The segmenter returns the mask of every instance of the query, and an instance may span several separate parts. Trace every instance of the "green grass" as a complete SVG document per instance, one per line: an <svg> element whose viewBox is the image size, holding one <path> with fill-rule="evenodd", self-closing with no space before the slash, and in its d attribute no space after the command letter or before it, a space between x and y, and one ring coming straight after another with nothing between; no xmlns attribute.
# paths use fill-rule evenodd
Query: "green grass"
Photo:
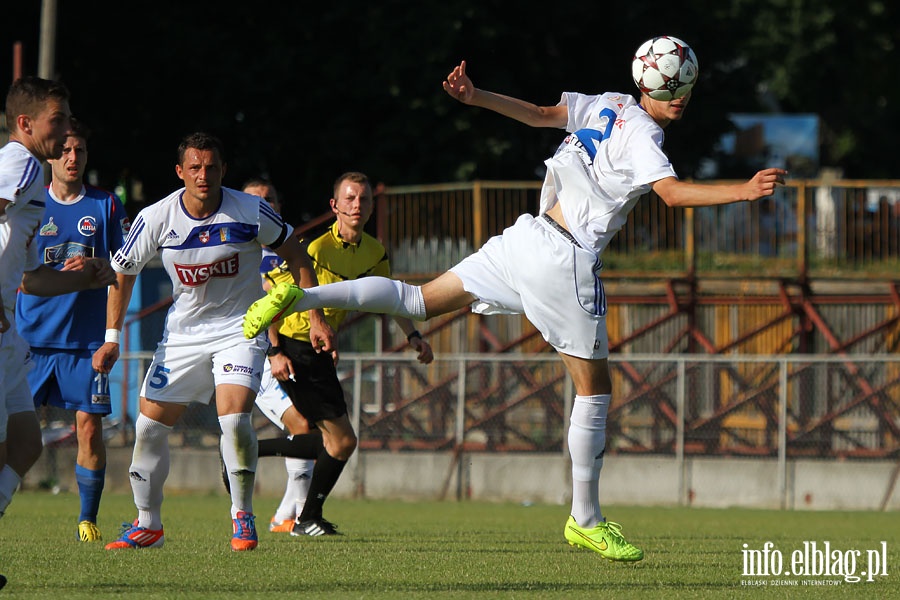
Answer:
<svg viewBox="0 0 900 600"><path fill-rule="evenodd" d="M897 513L782 512L778 511L608 507L606 516L623 524L627 538L645 550L645 560L635 564L610 563L590 552L568 546L561 535L568 507L540 505L329 500L325 515L339 524L344 537L300 538L260 531L260 546L255 552L231 553L227 497L168 495L162 508L167 538L163 549L107 552L99 544L83 544L75 540L76 495L20 492L0 523L0 572L11 579L0 598L119 598L431 598L602 598L712 598L755 597L900 598L900 530ZM833 549L875 549L885 540L888 548L888 577L835 587L774 587L751 589L742 585L742 543L756 549L771 540L788 557L806 541L830 542ZM118 522L135 516L130 495L105 494L99 523L107 541L116 537ZM266 497L254 501L263 528L278 500Z"/></svg>

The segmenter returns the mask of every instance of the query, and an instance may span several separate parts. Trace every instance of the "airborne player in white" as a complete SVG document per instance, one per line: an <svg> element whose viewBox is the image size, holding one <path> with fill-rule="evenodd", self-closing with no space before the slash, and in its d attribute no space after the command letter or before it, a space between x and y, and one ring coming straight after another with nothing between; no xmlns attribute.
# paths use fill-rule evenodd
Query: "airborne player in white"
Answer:
<svg viewBox="0 0 900 600"><path fill-rule="evenodd" d="M168 434L191 402L208 403L213 386L222 435L223 459L229 474L233 525L232 550L254 550L258 542L251 500L257 462L257 439L250 420L267 350L262 339L245 340L241 333L241 319L251 303L263 293L258 272L263 244L271 248L288 263L295 280L302 285L317 285L311 262L291 230L263 199L220 185L225 172L224 149L219 139L202 132L187 136L179 145L176 173L186 186L139 212L123 247L113 256L113 267L118 273L119 288L109 295L107 318L107 342L94 354L93 365L98 372L109 372L119 355L119 337L137 274L158 254L173 284L173 304L167 316L163 338L157 348L142 387L133 458L129 471L138 518L108 549L160 547L164 542L161 510L164 483L169 471ZM328 353L332 349L334 333L318 312L310 342Z"/></svg>
<svg viewBox="0 0 900 600"><path fill-rule="evenodd" d="M374 277L326 285L305 291L293 308L298 311L327 307L385 313L422 321L472 304L477 313L523 313L560 355L576 389L567 438L572 464L572 508L563 533L570 544L587 548L610 560L635 561L643 559L643 551L625 540L619 525L605 520L599 504L599 480L606 440L605 430L612 389L607 360L606 301L600 279L601 254L641 196L653 190L671 207L707 206L754 200L771 195L787 173L781 169L762 169L744 184L706 185L680 181L662 149L664 128L683 117L697 73L692 51L680 40L663 36L642 44L634 61L666 68L666 78L659 76L660 89L646 89L642 69L634 69L641 94L639 102L627 93L608 93L596 96L565 92L557 106L543 106L476 88L466 73L465 61L453 69L442 86L448 94L462 103L492 110L531 126L560 128L570 132L552 159L548 159L539 215L521 214L516 223L438 278L420 287ZM244 336L253 336L273 318L282 315L297 296L296 291L278 286L251 307L244 322Z"/></svg>

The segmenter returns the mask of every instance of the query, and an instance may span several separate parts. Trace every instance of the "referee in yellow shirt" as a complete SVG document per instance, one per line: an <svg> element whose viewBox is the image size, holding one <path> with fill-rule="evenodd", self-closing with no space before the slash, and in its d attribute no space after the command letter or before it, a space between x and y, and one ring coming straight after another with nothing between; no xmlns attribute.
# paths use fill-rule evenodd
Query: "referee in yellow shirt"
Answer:
<svg viewBox="0 0 900 600"><path fill-rule="evenodd" d="M305 505L291 532L295 536L337 535L336 526L322 517L323 505L357 445L357 438L349 419L344 395L336 371L338 352L324 353L310 344L308 312L293 313L270 328L269 335L272 345L268 353L272 373L288 394L294 406L316 429L306 434L259 441L259 456L283 456L316 460ZM367 176L358 172L347 172L336 180L330 206L337 219L327 232L309 243L308 250L320 285L368 276L390 277L390 266L384 246L363 230L374 209L372 189ZM433 360L432 349L408 318L394 317L421 361L425 365ZM325 308L323 312L329 325L337 332L349 311ZM279 268L266 275L274 284L291 279L290 273Z"/></svg>

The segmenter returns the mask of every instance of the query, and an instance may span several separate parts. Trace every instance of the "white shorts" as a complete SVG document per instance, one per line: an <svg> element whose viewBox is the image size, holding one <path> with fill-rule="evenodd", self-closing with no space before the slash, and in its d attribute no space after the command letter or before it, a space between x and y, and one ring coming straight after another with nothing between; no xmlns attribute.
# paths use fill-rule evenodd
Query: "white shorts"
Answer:
<svg viewBox="0 0 900 600"><path fill-rule="evenodd" d="M588 359L600 359L608 357L608 340L606 326L606 300L599 274L602 264L595 252L584 249L561 226L545 218L524 214L519 217L514 225L488 240L483 247L449 270L461 278L465 290L478 298L471 309L480 314L524 313L530 322L539 330L546 341L561 353Z"/></svg>
<svg viewBox="0 0 900 600"><path fill-rule="evenodd" d="M9 415L35 411L33 397L26 376L33 366L27 342L19 334L13 324L8 331L0 335L0 442L5 442L7 438L7 427Z"/></svg>
<svg viewBox="0 0 900 600"><path fill-rule="evenodd" d="M141 396L154 401L184 404L194 402L208 404L216 386L223 384L237 384L251 389L254 393L258 391L265 357L265 350L259 337L247 341L241 334L233 334L220 338L198 338L194 336L167 334L158 345L142 386Z"/></svg>
<svg viewBox="0 0 900 600"><path fill-rule="evenodd" d="M257 407L270 421L284 431L288 431L281 418L285 411L292 406L292 402L287 394L276 379L272 375L269 361L265 360L264 368L258 394L255 401Z"/></svg>

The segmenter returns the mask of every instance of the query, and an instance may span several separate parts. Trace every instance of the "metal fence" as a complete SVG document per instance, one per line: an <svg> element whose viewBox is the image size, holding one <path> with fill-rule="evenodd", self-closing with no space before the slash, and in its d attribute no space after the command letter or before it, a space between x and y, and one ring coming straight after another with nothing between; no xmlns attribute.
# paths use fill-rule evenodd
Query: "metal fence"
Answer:
<svg viewBox="0 0 900 600"><path fill-rule="evenodd" d="M806 277L834 275L836 271L853 274L862 269L874 274L894 276L900 267L900 180L791 180L772 197L757 202L688 209L670 208L652 192L638 202L604 255L607 278L642 272L728 274L736 269L757 275ZM388 187L379 194L376 215L376 235L387 246L396 273L413 278L446 270L461 258L513 223L518 214L538 212L541 182L477 181L467 183Z"/></svg>
<svg viewBox="0 0 900 600"><path fill-rule="evenodd" d="M661 294L671 307L647 303L652 286L642 284L640 293L621 296L609 316L615 389L609 429L609 451L627 453L853 457L898 457L900 357L870 353L896 351L898 314L897 274L900 270L900 181L808 181L793 181L770 201L704 209L671 210L652 194L639 203L605 255L605 278L662 275L663 280L687 274L746 277L746 272L783 284L782 276L807 285L811 278L838 275L894 282L874 306L857 306L843 296L838 307L814 307L807 290L794 299L780 288L769 294L782 304L745 307L732 289L718 295L727 308L690 312L670 290ZM560 362L523 319L508 318L487 322L473 318L428 324L438 359L425 368L397 350L404 340L374 319L374 330L348 326L340 334L366 338L363 344L341 342L344 385L360 438L360 453L372 448L564 452L566 422L573 391ZM388 248L396 276L419 281L448 268L515 220L518 214L537 211L540 182L475 182L386 189L378 198L375 232ZM150 351L125 353L114 389L120 409L104 430L110 443L131 444L139 381L149 363ZM213 408L192 407L175 431L177 445L213 447L219 429ZM52 444L74 443L69 415L44 410L45 438ZM683 337L707 340L706 354L677 353ZM785 342L819 327L828 344ZM163 296L128 323L169 305ZM261 435L277 435L275 428L257 414ZM799 355L791 352L814 352L818 346L843 356ZM140 333L154 344L160 333L150 326ZM841 287L844 296L862 291L862 283ZM671 347L673 355L639 354ZM762 333L773 332L771 342L755 343ZM382 347L385 354L353 354ZM707 320L718 325L695 334ZM652 338L646 332L672 328ZM753 318L753 310L775 312Z"/></svg>
<svg viewBox="0 0 900 600"><path fill-rule="evenodd" d="M798 356L615 355L610 358L614 389L607 430L607 451L613 454L770 456L783 460L800 457L863 459L900 457L900 355ZM386 449L403 452L419 451L566 452L566 428L575 391L558 357L552 353L443 355L425 367L408 354L344 354L339 369L352 421L359 435L359 452ZM191 447L215 447L219 433L214 406L193 405L173 432L173 444ZM111 446L133 443L133 412L108 425L106 435ZM257 412L254 421L261 437L275 437L282 433ZM140 373L149 362L149 353L122 356ZM124 380L117 392L134 398L139 390Z"/></svg>

